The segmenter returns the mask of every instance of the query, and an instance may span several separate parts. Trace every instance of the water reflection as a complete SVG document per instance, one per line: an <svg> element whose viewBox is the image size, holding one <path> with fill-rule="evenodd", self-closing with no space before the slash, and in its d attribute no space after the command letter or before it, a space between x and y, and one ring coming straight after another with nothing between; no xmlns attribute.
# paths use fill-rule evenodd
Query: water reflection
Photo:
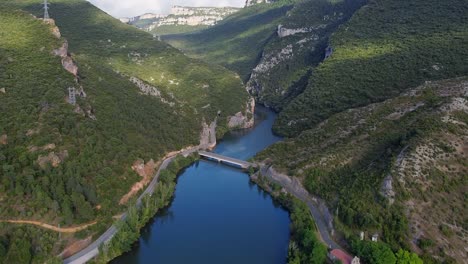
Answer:
<svg viewBox="0 0 468 264"><path fill-rule="evenodd" d="M168 209L161 211L142 232L142 237L132 251L116 259L112 263L168 263L172 264L201 263L229 263L284 264L286 260L289 235L289 220L288 213L271 199L269 195L250 181L248 175L241 171L218 163L202 160L191 165L179 176L174 199ZM219 144L215 152L241 159L248 159L264 148L280 139L270 132L275 117L273 113L260 108L257 115L263 119L252 129L238 131L228 134Z"/></svg>

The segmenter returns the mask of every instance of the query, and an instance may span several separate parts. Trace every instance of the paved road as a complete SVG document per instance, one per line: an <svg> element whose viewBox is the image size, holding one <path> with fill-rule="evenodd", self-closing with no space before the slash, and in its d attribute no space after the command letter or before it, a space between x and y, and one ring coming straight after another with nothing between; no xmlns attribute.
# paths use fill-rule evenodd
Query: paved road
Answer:
<svg viewBox="0 0 468 264"><path fill-rule="evenodd" d="M282 175L276 172L270 167L261 167L261 174L271 180L281 185L289 193L295 196L299 199L305 202L308 206L314 219L321 237L322 241L327 244L328 248L333 249L338 249L345 250L335 242L330 234L330 231L326 223L330 221L330 220L327 221L321 211L317 208L316 203L309 194L299 182L297 179L293 180L288 176Z"/></svg>
<svg viewBox="0 0 468 264"><path fill-rule="evenodd" d="M117 232L117 228L115 224L114 224L94 242L84 249L63 261L64 264L80 264L85 263L93 258L99 254L99 247L105 243L108 243ZM143 197L147 194L152 194L156 188L161 170L166 169L170 162L177 156L175 155L164 160L150 183L146 189L139 197L136 204L137 206L141 205ZM194 149L187 150L182 153L183 155L187 155L192 153L198 150L198 148L192 148ZM124 213L120 219L125 220L127 216L127 213Z"/></svg>

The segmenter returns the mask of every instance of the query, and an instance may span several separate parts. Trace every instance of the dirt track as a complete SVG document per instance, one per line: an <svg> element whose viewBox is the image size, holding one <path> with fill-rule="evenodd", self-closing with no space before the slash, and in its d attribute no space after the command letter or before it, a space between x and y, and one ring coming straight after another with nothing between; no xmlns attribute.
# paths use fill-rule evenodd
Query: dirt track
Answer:
<svg viewBox="0 0 468 264"><path fill-rule="evenodd" d="M65 233L74 233L85 229L97 223L97 221L94 221L83 225L71 227L63 227L59 228L59 227L44 223L36 221L22 220L0 220L0 222L6 223L21 224L25 224L34 225L47 229L58 232Z"/></svg>

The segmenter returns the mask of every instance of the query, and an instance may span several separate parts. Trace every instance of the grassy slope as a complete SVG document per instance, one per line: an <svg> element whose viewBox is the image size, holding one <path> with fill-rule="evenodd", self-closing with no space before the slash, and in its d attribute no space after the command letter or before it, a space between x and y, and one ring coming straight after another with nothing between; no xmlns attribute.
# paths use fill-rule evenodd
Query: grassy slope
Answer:
<svg viewBox="0 0 468 264"><path fill-rule="evenodd" d="M332 36L331 43L335 50L332 57L317 67L306 90L281 113L275 127L276 132L289 136L296 135L302 131L312 127L332 114L353 107L361 106L395 96L406 89L417 86L426 80L434 80L463 75L468 72L466 61L468 57L466 47L468 43L468 8L466 1L460 0L439 1L435 0L425 1L376 0L371 2L365 7L358 11L349 22Z"/></svg>
<svg viewBox="0 0 468 264"><path fill-rule="evenodd" d="M332 211L338 212L339 226L349 238L358 236L359 231L364 230L368 233L379 232L382 240L392 246L395 251L401 246L410 248L420 253L425 251L435 255L449 255L461 261L463 254L463 237L467 230L466 189L467 161L468 113L466 106L466 96L468 80L464 78L428 84L415 90L416 92L402 95L384 102L350 110L334 115L316 127L303 133L299 137L274 145L257 156L257 160L270 159L276 168L292 176L300 177L309 191L325 199L332 207ZM389 174L393 179L393 189L396 193L394 206L389 206L388 201L381 193L383 181ZM432 240L432 244L418 248L418 242ZM439 247L444 248L439 252L435 249ZM431 211L430 217L424 209Z"/></svg>
<svg viewBox="0 0 468 264"><path fill-rule="evenodd" d="M139 178L130 168L137 158L158 160L163 154L198 142L202 119L211 120L222 109L221 125L225 126L225 118L244 108L247 96L237 76L220 67L210 66L189 58L166 44L153 40L151 36L132 27L121 23L84 1L55 1L51 6L51 16L55 18L63 36L70 44L69 50L78 64L80 82L87 94L87 98L78 98L78 103L82 109L92 109L97 121L74 112L74 108L66 102L67 88L76 85L72 75L62 68L60 58L52 55L52 50L59 48L64 40L53 37L50 26L18 9L23 9L39 15L42 7L34 1L10 1L0 4L0 88L6 88L6 94L0 93L0 136L7 135L7 145L0 145L0 198L2 202L0 217L39 220L52 224L70 225L97 219L101 220L99 225L81 233L79 238L100 231L108 225L111 216L123 211L124 206L116 206L119 200ZM38 232L30 232L25 229L18 230L11 225L2 224L2 231L0 239L0 260L6 256L12 264L22 256L11 257L9 241L15 237L27 237L34 241ZM163 97L177 102L173 108L157 98L140 94L139 89L127 79L131 76L135 76L157 87L162 93ZM59 251L61 242L54 239L46 243L43 248L23 246L27 251L31 250L37 261ZM44 169L38 166L37 159L52 152L58 153L68 151L68 157L57 167L48 166ZM28 151L28 147L35 146L41 147L53 143L57 147L53 150ZM69 236L61 236L66 240L74 240ZM209 103L211 108L201 108Z"/></svg>
<svg viewBox="0 0 468 264"><path fill-rule="evenodd" d="M205 30L191 34L165 36L164 40L187 53L190 56L202 59L211 63L222 65L240 74L243 80L247 80L251 71L259 60L264 46L268 40L276 31L279 19L284 16L286 12L292 8L292 1L278 1L277 3L271 4L260 4L245 8L227 18L215 26Z"/></svg>

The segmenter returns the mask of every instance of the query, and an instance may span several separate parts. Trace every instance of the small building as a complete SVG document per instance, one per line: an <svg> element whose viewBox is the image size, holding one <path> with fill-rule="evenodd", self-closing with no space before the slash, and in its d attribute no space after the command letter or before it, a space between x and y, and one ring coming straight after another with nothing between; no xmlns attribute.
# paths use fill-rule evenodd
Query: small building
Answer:
<svg viewBox="0 0 468 264"><path fill-rule="evenodd" d="M378 240L379 235L377 233L372 236L372 240L373 242L377 242Z"/></svg>

